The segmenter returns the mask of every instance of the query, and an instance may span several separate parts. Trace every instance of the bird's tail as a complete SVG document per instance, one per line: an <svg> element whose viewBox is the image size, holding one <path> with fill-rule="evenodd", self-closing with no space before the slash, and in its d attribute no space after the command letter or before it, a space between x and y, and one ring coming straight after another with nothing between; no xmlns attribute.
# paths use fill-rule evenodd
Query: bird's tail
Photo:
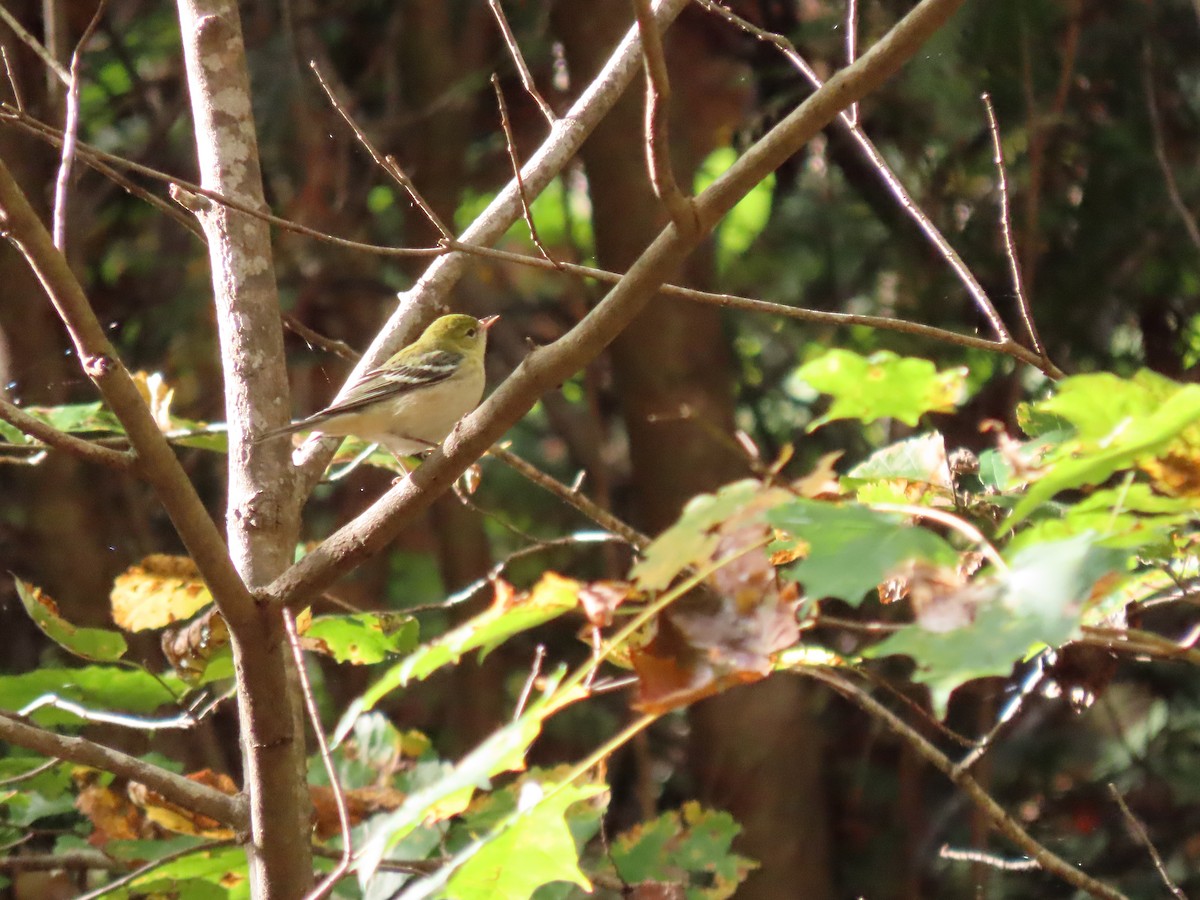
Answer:
<svg viewBox="0 0 1200 900"><path fill-rule="evenodd" d="M278 437L303 431L315 428L315 424L309 419L299 420L283 426L271 429L261 433L254 437L252 443L257 444Z"/></svg>

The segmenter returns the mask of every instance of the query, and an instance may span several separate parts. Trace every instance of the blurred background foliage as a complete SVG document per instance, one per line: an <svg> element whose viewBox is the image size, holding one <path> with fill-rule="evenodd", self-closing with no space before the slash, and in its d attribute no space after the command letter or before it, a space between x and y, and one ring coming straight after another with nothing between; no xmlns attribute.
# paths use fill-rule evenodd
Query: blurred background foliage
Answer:
<svg viewBox="0 0 1200 900"><path fill-rule="evenodd" d="M969 3L919 57L861 106L864 126L909 190L984 285L1014 332L1019 328L998 218L996 171L980 93L992 95L1004 139L1017 249L1033 311L1050 356L1067 371L1151 369L1190 382L1200 373L1200 235L1186 217L1200 206L1200 10L1189 0L1025 0ZM464 0L348 1L333 5L291 0L243 7L267 195L275 214L344 238L387 246L433 247L437 233L356 142L312 78L311 59L376 145L395 156L443 219L463 228L512 174L489 76L499 74L522 161L544 139L547 125L524 92L486 4ZM970 368L976 395L963 412L936 422L952 446L989 447L984 420L1013 423L1015 403L1045 390L1044 379L1008 360L883 330L837 329L661 299L611 352L547 397L508 436L517 452L569 483L649 532L671 521L686 498L746 472L748 464L721 436L741 427L768 461L794 444L787 472L802 475L831 448L852 460L906 434L905 426L804 428L823 410L790 375L829 346L897 352ZM841 702L779 677L670 717L613 762L612 828L624 828L694 796L733 812L746 828L742 852L765 863L739 896L961 897L988 881L987 897L1070 896L1046 876L991 874L936 857L939 845L986 845L978 820L947 784ZM1124 665L1097 704L1081 714L1061 700L1040 699L989 760L982 776L996 797L1060 852L1139 897L1161 889L1103 786L1115 780L1163 853L1200 862L1198 675L1186 667ZM886 315L989 336L965 291L846 141L833 131L818 137L739 206L680 277L698 287L824 310ZM130 368L164 372L179 415L210 423L224 419L205 247L194 234L81 164L71 192L70 258ZM0 466L0 563L46 588L75 623L103 624L111 578L150 552L179 551L169 525L142 485L55 456L36 467ZM574 511L487 460L472 509L446 497L391 548L334 589L340 599L368 610L437 602L515 551L589 526ZM81 140L162 172L194 180L194 148L173 8L111 0L85 56ZM777 51L693 6L669 32L674 149L680 180L702 186L810 90ZM646 182L638 89L633 89L581 155L532 206L541 242L555 258L620 270L663 222ZM349 250L278 230L275 257L285 316L361 350L426 263ZM488 361L493 384L534 344L558 337L604 292L601 286L557 273L479 259L456 295L460 310L503 316ZM95 399L50 311L14 251L0 247L0 387L23 406ZM402 727L424 729L444 754L462 753L506 716L534 655L534 638L518 638L488 659L404 692L387 710ZM539 88L560 114L631 18L627 2L518 0L504 6ZM828 0L750 0L729 5L759 26L785 34L823 76L844 64L845 6ZM580 757L629 714L622 697L555 719L534 752L541 765ZM306 536L317 541L385 490L391 473L365 469L319 490L306 509ZM549 567L579 577L623 576L630 560L625 550L586 544L523 555L507 572L520 585ZM350 362L291 336L294 413L318 409L342 383ZM0 125L0 152L35 200L46 205L58 152L9 120ZM63 103L36 60L0 25L27 112L58 126ZM3 583L4 669L13 673L56 662ZM229 711L199 740L153 744L197 767L238 771ZM956 694L949 721L968 734L987 731L1012 687L997 678ZM46 4L59 28L51 49L66 60L95 7L85 2ZM867 47L912 5L898 0L861 0L858 44ZM221 518L223 466L220 456L184 448L181 456ZM321 685L329 710L339 710L364 687L363 672L328 666ZM555 657L583 658L574 623L557 623L535 635ZM5 2L35 35L47 35L41 3ZM516 224L498 246L536 254L525 224ZM134 180L163 197L164 185L135 175Z"/></svg>

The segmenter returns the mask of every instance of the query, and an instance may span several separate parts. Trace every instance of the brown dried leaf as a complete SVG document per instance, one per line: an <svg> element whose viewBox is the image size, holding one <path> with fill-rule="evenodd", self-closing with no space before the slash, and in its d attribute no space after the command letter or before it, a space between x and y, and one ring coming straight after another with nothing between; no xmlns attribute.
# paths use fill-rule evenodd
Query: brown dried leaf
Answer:
<svg viewBox="0 0 1200 900"><path fill-rule="evenodd" d="M128 795L131 801L143 810L149 820L172 832L215 839L228 839L235 836L234 831L215 820L172 803L156 792L137 782L131 782L128 787ZM206 769L186 775L188 779L215 789L232 796L239 792L229 776Z"/></svg>

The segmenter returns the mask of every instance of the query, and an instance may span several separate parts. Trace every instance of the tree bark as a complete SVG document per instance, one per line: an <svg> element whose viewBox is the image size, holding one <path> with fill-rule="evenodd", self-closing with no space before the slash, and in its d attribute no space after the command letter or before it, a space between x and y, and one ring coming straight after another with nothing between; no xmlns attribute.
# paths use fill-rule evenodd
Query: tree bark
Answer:
<svg viewBox="0 0 1200 900"><path fill-rule="evenodd" d="M250 589L266 584L289 565L298 532L299 507L292 497L295 474L289 460L290 442L276 440L255 446L252 436L291 418L283 344L268 225L219 204L202 204L196 211L208 238L220 343L225 373L225 401L229 440L226 530L231 558ZM251 832L247 848L251 872L251 891L256 900L293 900L310 890L313 878L302 699L279 608L260 602L252 614L229 622L237 676L245 790L250 798ZM179 11L202 185L246 204L265 209L239 10L234 0L180 0Z"/></svg>

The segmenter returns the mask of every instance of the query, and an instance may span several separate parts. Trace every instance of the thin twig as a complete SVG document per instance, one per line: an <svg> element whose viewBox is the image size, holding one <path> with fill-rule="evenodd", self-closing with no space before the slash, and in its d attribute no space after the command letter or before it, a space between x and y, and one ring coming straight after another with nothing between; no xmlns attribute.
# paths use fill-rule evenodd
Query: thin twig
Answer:
<svg viewBox="0 0 1200 900"><path fill-rule="evenodd" d="M539 542L512 552L503 559L493 565L485 575L438 602L405 607L406 614L449 609L469 601L483 590L488 587L515 561L539 553L554 549L592 543L628 543L624 538L604 532L579 532L563 537Z"/></svg>
<svg viewBox="0 0 1200 900"><path fill-rule="evenodd" d="M641 549L650 544L650 538L638 531L595 503L583 494L568 487L513 453L500 447L494 447L489 450L489 454L515 470L529 480L553 494L608 531L620 537L636 548Z"/></svg>
<svg viewBox="0 0 1200 900"><path fill-rule="evenodd" d="M1128 900L1120 892L1088 875L1038 842L982 788L974 778L954 765L952 761L918 732L867 693L837 672L819 667L797 667L794 671L827 685L885 724L921 756L963 790L994 827L1040 864L1041 868L1093 896L1107 900Z"/></svg>
<svg viewBox="0 0 1200 900"><path fill-rule="evenodd" d="M373 160L402 187L439 233L443 239L452 240L454 236L432 207L426 202L413 183L393 157L381 154L345 108L324 78L315 60L310 60L309 64L320 85L334 108L351 129L359 142L367 151Z"/></svg>
<svg viewBox="0 0 1200 900"><path fill-rule="evenodd" d="M664 205L672 221L686 235L699 229L699 219L693 200L682 192L676 180L671 159L669 136L670 85L661 34L653 15L649 0L632 0L642 38L642 48L646 78L645 146L650 178L655 194Z"/></svg>
<svg viewBox="0 0 1200 900"><path fill-rule="evenodd" d="M116 872L123 872L128 869L129 863L106 855L98 850L80 850L57 853L33 854L11 854L0 858L0 871L12 873L19 872L64 870L68 869Z"/></svg>
<svg viewBox="0 0 1200 900"><path fill-rule="evenodd" d="M15 104L17 109L23 112L24 108L23 97L8 55L7 47L0 45L0 59L2 59L6 76L13 94Z"/></svg>
<svg viewBox="0 0 1200 900"><path fill-rule="evenodd" d="M495 17L503 38L520 76L523 85L526 91L538 106L549 125L553 127L557 120L555 113L538 91L528 67L524 59L514 34L508 22L499 0L488 0L488 4Z"/></svg>
<svg viewBox="0 0 1200 900"><path fill-rule="evenodd" d="M1003 858L980 850L952 848L948 845L943 845L939 850L939 857L946 859L975 863L985 865L992 868L1005 871L1032 871L1040 868L1039 861L1029 858L1016 860Z"/></svg>
<svg viewBox="0 0 1200 900"><path fill-rule="evenodd" d="M1164 182L1170 201L1180 217L1189 237L1196 248L1200 250L1200 228L1195 217L1184 201L1179 191L1166 151L1161 115L1159 111L1153 81L1153 60L1149 40L1143 45L1143 82L1152 135L1155 156L1163 176Z"/></svg>
<svg viewBox="0 0 1200 900"><path fill-rule="evenodd" d="M284 314L281 319L285 327L297 335L312 347L316 347L355 363L361 358L361 354L345 342L323 335L306 325L293 315L289 314Z"/></svg>
<svg viewBox="0 0 1200 900"><path fill-rule="evenodd" d="M1117 651L1136 653L1158 658L1181 660L1200 666L1200 652L1185 642L1180 643L1152 632L1136 629L1115 629L1090 626L1083 626L1083 641L1090 644L1102 646Z"/></svg>
<svg viewBox="0 0 1200 900"><path fill-rule="evenodd" d="M26 772L0 780L0 787L8 787L41 774L61 764L60 760L53 758L46 761Z"/></svg>
<svg viewBox="0 0 1200 900"><path fill-rule="evenodd" d="M1108 788L1114 800L1123 814L1130 832L1135 839L1145 847L1164 886L1179 900L1187 900L1186 895L1173 881L1168 874L1163 860L1150 838L1143 823L1134 815L1114 783L1109 783Z"/></svg>
<svg viewBox="0 0 1200 900"><path fill-rule="evenodd" d="M994 152L993 159L997 169L1000 198L1000 225L1021 321L1034 351L1045 358L1045 351L1038 335L1023 282L1021 269L1013 239L1006 168L999 129L990 95L985 92L981 96L985 109Z"/></svg>
<svg viewBox="0 0 1200 900"><path fill-rule="evenodd" d="M153 871L177 860L192 855L211 851L236 845L236 840L226 839L179 849L149 862L101 887L77 896L76 900L95 900L135 882Z"/></svg>
<svg viewBox="0 0 1200 900"><path fill-rule="evenodd" d="M852 65L857 57L857 35L858 21L857 0L847 0L845 28L846 65ZM851 127L857 127L859 123L859 105L856 101L846 111L846 118Z"/></svg>
<svg viewBox="0 0 1200 900"><path fill-rule="evenodd" d="M322 881L306 896L305 900L318 900L328 894L349 869L352 859L352 836L348 810L343 790L324 735L319 713L305 666L294 617L290 610L284 608L282 612L287 638L296 665L301 691L332 791L338 815L342 841L342 856L338 863Z"/></svg>
<svg viewBox="0 0 1200 900"><path fill-rule="evenodd" d="M34 52L63 85L69 87L71 82L71 78L68 72L46 47L28 32L8 9L5 4L0 4L0 17L16 35L23 42Z"/></svg>
<svg viewBox="0 0 1200 900"><path fill-rule="evenodd" d="M60 430L30 415L6 400L0 397L0 419L9 423L25 434L53 447L85 461L99 464L119 470L128 470L134 466L136 458L133 453L113 450L76 437Z"/></svg>
<svg viewBox="0 0 1200 900"><path fill-rule="evenodd" d="M46 693L32 700L15 713L25 719L42 708L51 708L67 712L87 722L108 724L142 731L185 730L195 727L199 720L190 710L184 710L168 718L152 718L89 708L80 703L63 698L53 693Z"/></svg>
<svg viewBox="0 0 1200 900"><path fill-rule="evenodd" d="M100 0L72 55L70 66L70 81L67 92L64 134L59 167L56 179L55 196L52 219L54 245L61 253L66 251L66 224L69 183L77 146L80 102L80 70L84 51L98 25L107 5L107 0Z"/></svg>
<svg viewBox="0 0 1200 900"><path fill-rule="evenodd" d="M536 648L533 662L519 697L512 717L513 721L518 720L524 711L526 704L542 668L546 653L544 644L538 644Z"/></svg>
<svg viewBox="0 0 1200 900"><path fill-rule="evenodd" d="M1013 343L1006 327L990 299L969 268L928 216L919 206L871 140L843 111L831 124L851 139L904 211L931 243L958 278L973 300L977 308L986 319L1001 344ZM814 89L819 89L824 83L787 38L759 27L739 16L715 0L696 0L703 8L759 39L772 44L797 68ZM1055 371L1054 378L1062 377L1062 373Z"/></svg>
<svg viewBox="0 0 1200 900"><path fill-rule="evenodd" d="M521 202L522 212L533 243L545 259L558 267L557 263L548 252L541 241L536 228L526 193L514 136L509 119L505 98L497 76L493 73L491 80L497 102L501 125L505 138L506 146Z"/></svg>
<svg viewBox="0 0 1200 900"><path fill-rule="evenodd" d="M664 283L660 290L661 294L721 307L775 315L839 327L863 326L896 332L1008 356L1039 369L1052 378L1062 377L1057 369L1047 369L1044 361L1026 347L1011 340L995 341L901 319L814 310L734 295L701 291ZM553 266L537 257L497 249L456 242L448 245L447 249L517 264L548 269ZM622 276L618 273L578 264L561 262L552 267L565 273L593 279L607 284L618 284Z"/></svg>
<svg viewBox="0 0 1200 900"><path fill-rule="evenodd" d="M205 198L279 228L336 246L380 256L404 258L443 256L448 251L443 247L413 248L401 248L373 245L341 238L256 209L208 188L101 150L81 142L77 149L77 155L86 163L104 174L97 161L102 161ZM0 121L5 121L55 146L61 146L62 137L61 131L18 110L0 103Z"/></svg>

